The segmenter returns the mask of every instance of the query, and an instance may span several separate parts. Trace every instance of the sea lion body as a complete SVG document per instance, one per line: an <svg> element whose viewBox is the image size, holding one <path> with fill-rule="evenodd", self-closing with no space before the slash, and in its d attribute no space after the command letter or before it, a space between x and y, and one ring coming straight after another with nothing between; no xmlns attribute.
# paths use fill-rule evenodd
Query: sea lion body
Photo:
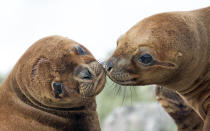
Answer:
<svg viewBox="0 0 210 131"><path fill-rule="evenodd" d="M101 66L86 48L74 41L64 37L58 36L51 36L42 39L33 44L24 54L17 63L7 78L2 84L0 88L0 131L51 131L55 130L88 131L101 131L96 110L96 103L95 96L103 89L105 82L105 75Z"/></svg>
<svg viewBox="0 0 210 131"><path fill-rule="evenodd" d="M161 13L147 18L138 23L134 26L124 35L118 40L118 45L112 57L107 61L107 70L111 79L119 84L126 85L142 85L155 84L177 91L183 98L198 114L204 122L209 120L206 117L209 111L208 107L210 103L209 97L210 95L210 26L210 7L191 11Z"/></svg>

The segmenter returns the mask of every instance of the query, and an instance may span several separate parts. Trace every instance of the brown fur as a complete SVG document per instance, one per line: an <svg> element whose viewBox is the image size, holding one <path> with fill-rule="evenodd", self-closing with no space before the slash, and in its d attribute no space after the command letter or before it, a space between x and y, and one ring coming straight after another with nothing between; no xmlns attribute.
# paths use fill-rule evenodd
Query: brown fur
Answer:
<svg viewBox="0 0 210 131"><path fill-rule="evenodd" d="M111 79L120 84L125 85L142 85L155 84L177 91L198 114L206 124L210 124L209 120L206 116L210 110L208 107L210 103L209 97L210 95L210 44L210 7L202 9L182 12L173 12L157 14L147 18L138 23L127 32L123 37L118 40L118 46L113 55L107 63L112 63L112 69L109 68L109 75ZM142 64L138 59L143 54L151 54L154 60L150 65ZM204 131L210 130L203 128Z"/></svg>
<svg viewBox="0 0 210 131"><path fill-rule="evenodd" d="M96 110L96 103L95 96L103 89L105 82L105 75L101 66L87 49L81 45L67 38L59 36L50 36L42 39L38 41L29 48L17 63L8 77L3 83L0 88L0 131L53 131L57 130L85 131L101 131ZM93 79L87 80L80 76L78 72L79 68L87 68L93 75ZM58 82L62 83L62 94L56 95L52 87L52 82ZM86 53L85 55L78 54L77 49L78 46L82 47Z"/></svg>

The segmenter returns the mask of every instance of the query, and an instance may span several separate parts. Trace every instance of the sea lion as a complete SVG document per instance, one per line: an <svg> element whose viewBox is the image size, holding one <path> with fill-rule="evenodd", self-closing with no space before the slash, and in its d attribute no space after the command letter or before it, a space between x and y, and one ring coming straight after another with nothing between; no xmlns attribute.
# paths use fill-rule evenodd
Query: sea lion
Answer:
<svg viewBox="0 0 210 131"><path fill-rule="evenodd" d="M155 91L156 95L156 98L164 108L174 120L178 128L178 131L202 131L203 126L203 122L202 120L194 110L186 104L186 102L174 91L170 89L158 86L157 86Z"/></svg>
<svg viewBox="0 0 210 131"><path fill-rule="evenodd" d="M106 69L110 78L117 83L123 85L145 85L154 84L177 91L183 98L198 114L204 122L204 126L203 131L210 131L210 107L209 109L210 100L210 59L210 7L200 9L191 11L169 12L159 14L148 17L138 23L134 26L119 39L117 48L106 64Z"/></svg>
<svg viewBox="0 0 210 131"><path fill-rule="evenodd" d="M66 130L73 131L101 131L96 110L96 103L95 96L103 90L105 82L105 74L102 67L85 47L78 43L65 37L57 36L49 36L51 37L46 37L38 41L27 50L17 63L7 78L2 84L0 88L0 131L53 131L57 130L62 131Z"/></svg>

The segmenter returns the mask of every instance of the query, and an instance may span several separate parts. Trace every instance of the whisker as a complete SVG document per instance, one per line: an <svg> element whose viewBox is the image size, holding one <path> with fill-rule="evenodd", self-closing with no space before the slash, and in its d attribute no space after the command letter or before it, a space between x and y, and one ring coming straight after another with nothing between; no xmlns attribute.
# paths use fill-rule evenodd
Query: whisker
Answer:
<svg viewBox="0 0 210 131"><path fill-rule="evenodd" d="M112 83L111 87L112 85L115 89L116 86L116 83L112 82Z"/></svg>
<svg viewBox="0 0 210 131"><path fill-rule="evenodd" d="M123 89L123 97L122 106L125 100L126 96L127 91L126 93L127 89L125 86Z"/></svg>
<svg viewBox="0 0 210 131"><path fill-rule="evenodd" d="M113 85L114 95L116 95L117 89L117 88L118 87L114 86Z"/></svg>
<svg viewBox="0 0 210 131"><path fill-rule="evenodd" d="M118 89L116 93L116 95L119 95L121 91L121 87L120 86L116 86Z"/></svg>
<svg viewBox="0 0 210 131"><path fill-rule="evenodd" d="M136 87L133 86L132 89L133 89L135 94L133 95L137 96Z"/></svg>
<svg viewBox="0 0 210 131"><path fill-rule="evenodd" d="M112 87L114 91L114 95L117 95L120 89L118 88L117 84L113 83L112 82L111 87Z"/></svg>
<svg viewBox="0 0 210 131"><path fill-rule="evenodd" d="M133 95L132 91L132 87L130 85L129 90L130 88L131 98L131 104L133 104L133 98L132 93Z"/></svg>
<svg viewBox="0 0 210 131"><path fill-rule="evenodd" d="M120 91L120 87L118 86L119 85L111 81L111 87L112 87L114 91L114 95L118 95Z"/></svg>
<svg viewBox="0 0 210 131"><path fill-rule="evenodd" d="M104 63L103 65L104 62L99 61L101 60L96 60L102 68L105 74L107 74L107 72L104 67Z"/></svg>
<svg viewBox="0 0 210 131"><path fill-rule="evenodd" d="M88 88L87 92L89 93L87 94L91 94L92 90L91 86L92 87L95 85L91 84L87 86L89 87L86 88Z"/></svg>

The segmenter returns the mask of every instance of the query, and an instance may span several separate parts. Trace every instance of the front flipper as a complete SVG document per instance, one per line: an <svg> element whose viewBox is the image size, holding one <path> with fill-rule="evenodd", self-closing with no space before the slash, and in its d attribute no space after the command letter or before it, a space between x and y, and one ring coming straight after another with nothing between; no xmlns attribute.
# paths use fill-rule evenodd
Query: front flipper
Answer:
<svg viewBox="0 0 210 131"><path fill-rule="evenodd" d="M204 124L203 131L210 131L210 108L208 108L207 116L206 117L204 121Z"/></svg>
<svg viewBox="0 0 210 131"><path fill-rule="evenodd" d="M178 131L202 131L203 126L203 122L202 120L192 108L188 106L185 102L176 92L166 88L158 86L157 88L156 86L156 95L157 99L168 113L174 120L177 125L178 129ZM206 131L210 131L210 127L209 130L203 130ZM210 125L210 121L208 122ZM209 119L210 120L210 116Z"/></svg>

